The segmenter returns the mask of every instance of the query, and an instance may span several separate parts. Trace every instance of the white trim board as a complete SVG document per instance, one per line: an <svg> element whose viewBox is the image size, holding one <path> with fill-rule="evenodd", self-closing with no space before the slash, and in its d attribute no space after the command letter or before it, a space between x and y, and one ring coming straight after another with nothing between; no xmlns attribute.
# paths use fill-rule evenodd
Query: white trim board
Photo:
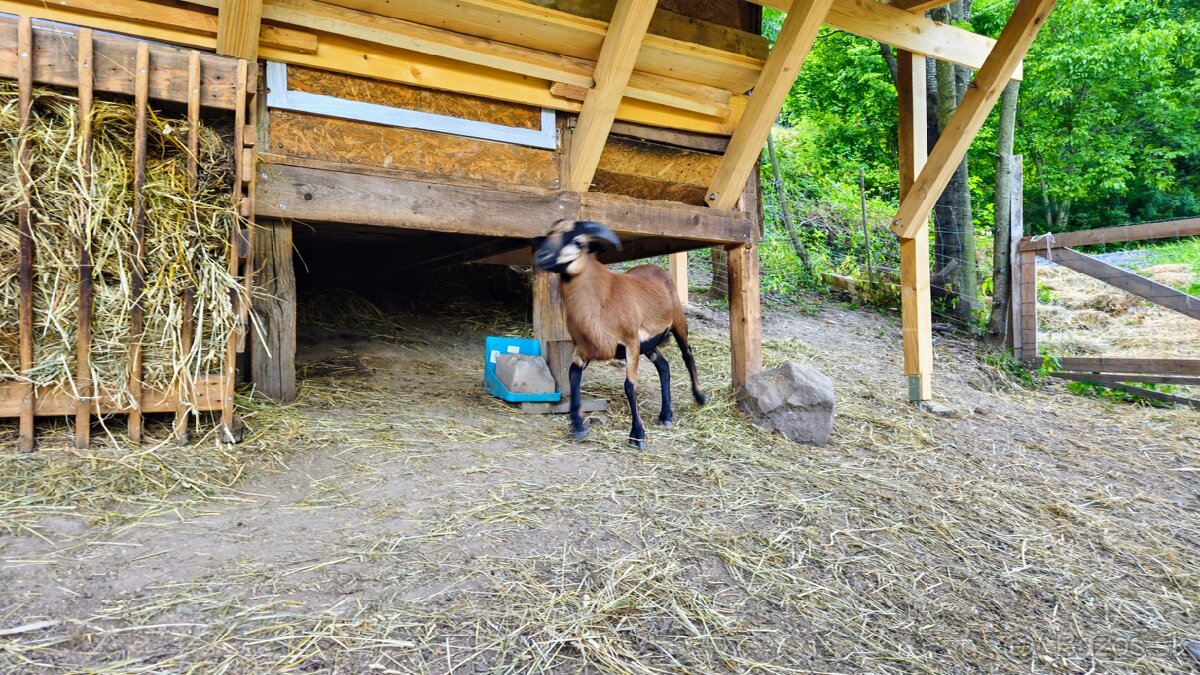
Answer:
<svg viewBox="0 0 1200 675"><path fill-rule="evenodd" d="M542 109L539 129L526 129L351 100L331 96L287 90L287 63L266 62L267 107L309 113L399 127L419 129L554 150L558 147L554 110Z"/></svg>

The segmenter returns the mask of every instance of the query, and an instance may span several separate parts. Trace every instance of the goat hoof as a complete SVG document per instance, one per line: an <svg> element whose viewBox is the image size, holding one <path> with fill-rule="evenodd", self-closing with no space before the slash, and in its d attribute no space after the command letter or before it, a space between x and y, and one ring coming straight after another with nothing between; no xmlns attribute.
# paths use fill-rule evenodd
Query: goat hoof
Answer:
<svg viewBox="0 0 1200 675"><path fill-rule="evenodd" d="M635 448L640 450L644 450L646 446L645 441L631 438L627 444L630 447Z"/></svg>
<svg viewBox="0 0 1200 675"><path fill-rule="evenodd" d="M572 436L574 441L578 442L586 440L588 436L588 431L585 429L581 429L583 430L574 431Z"/></svg>
<svg viewBox="0 0 1200 675"><path fill-rule="evenodd" d="M665 428L670 428L674 425L671 419L665 419L659 418L659 424Z"/></svg>
<svg viewBox="0 0 1200 675"><path fill-rule="evenodd" d="M706 404L707 398L705 394L701 392L694 392L694 397L697 404L702 406Z"/></svg>

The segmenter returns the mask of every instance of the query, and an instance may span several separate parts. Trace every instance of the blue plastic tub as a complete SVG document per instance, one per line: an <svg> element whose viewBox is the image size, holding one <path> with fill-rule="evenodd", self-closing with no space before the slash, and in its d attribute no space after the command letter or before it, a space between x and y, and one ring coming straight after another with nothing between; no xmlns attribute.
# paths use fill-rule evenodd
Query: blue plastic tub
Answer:
<svg viewBox="0 0 1200 675"><path fill-rule="evenodd" d="M509 353L537 356L541 355L540 343L536 339L488 336L485 340L485 361L484 382L485 390L492 395L509 402L557 402L561 400L561 393L557 391L550 393L511 393L496 376L496 360L500 354Z"/></svg>

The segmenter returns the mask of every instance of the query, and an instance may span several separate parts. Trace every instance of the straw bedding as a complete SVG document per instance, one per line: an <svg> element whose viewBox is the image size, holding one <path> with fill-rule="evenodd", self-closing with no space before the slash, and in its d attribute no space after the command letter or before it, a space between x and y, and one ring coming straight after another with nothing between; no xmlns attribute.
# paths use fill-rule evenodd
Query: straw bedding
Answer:
<svg viewBox="0 0 1200 675"><path fill-rule="evenodd" d="M220 371L226 339L236 324L230 295L242 292L228 269L230 227L236 217L231 189L233 168L231 143L208 125L199 128L198 187L196 195L188 195L186 118L153 110L148 117L146 182L145 285L143 296L135 298L131 289L134 260L133 186L134 107L127 103L97 100L93 110L94 137L92 179L86 180L81 161L76 99L49 89L35 89L32 123L27 139L32 161L32 205L35 268L34 367L26 373L18 372L18 233L16 216L21 194L16 170L19 133L17 88L12 82L0 85L0 358L0 381L29 379L39 386L57 386L76 393L75 375L79 255L82 240L90 242L93 265L94 298L91 375L99 390L128 405L128 360L133 306L140 300L144 308L143 381L158 389L179 387L187 400L197 377ZM183 349L184 289L194 289L195 302L191 314L197 338L190 350Z"/></svg>
<svg viewBox="0 0 1200 675"><path fill-rule="evenodd" d="M1014 388L981 363L974 346L944 336L938 343L937 392L965 416L948 420L920 413L903 401L899 324L876 315L830 310L811 317L766 314L764 354L768 367L788 358L816 366L836 381L838 413L833 440L825 449L798 446L754 426L737 412L727 388L728 348L720 312L693 317L693 342L711 404L698 409L686 398L686 377L676 377L676 426L649 428L647 450L629 450L620 368L590 366L584 393L612 400L611 421L595 428L589 443L571 444L562 416L525 416L481 392L482 336L528 332L528 316L448 301L437 315L390 313L350 295L329 293L302 307L301 400L293 406L244 405L251 438L241 445L197 452L164 445L131 456L98 448L80 459L45 452L32 459L0 454L0 554L0 584L14 591L0 606L0 630L16 630L0 646L0 669L103 672L654 673L927 672L1181 672L1195 666L1185 647L1196 635L1200 574L1196 505L1200 428L1194 411L1105 405L1049 386L1035 391ZM656 377L643 369L643 417L657 413Z"/></svg>

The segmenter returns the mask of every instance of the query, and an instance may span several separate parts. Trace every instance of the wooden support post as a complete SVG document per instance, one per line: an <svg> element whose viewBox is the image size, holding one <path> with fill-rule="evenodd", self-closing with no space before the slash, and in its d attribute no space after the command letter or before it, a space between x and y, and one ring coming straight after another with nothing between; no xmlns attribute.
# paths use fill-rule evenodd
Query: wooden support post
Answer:
<svg viewBox="0 0 1200 675"><path fill-rule="evenodd" d="M706 204L719 209L730 209L735 205L757 160L794 81L815 40L822 22L833 0L796 0L787 15L777 41L768 56L741 120L711 181Z"/></svg>
<svg viewBox="0 0 1200 675"><path fill-rule="evenodd" d="M735 390L743 386L749 378L762 370L761 317L758 248L756 243L735 246L728 249L729 303L732 372L731 383Z"/></svg>
<svg viewBox="0 0 1200 675"><path fill-rule="evenodd" d="M958 107L942 132L925 166L901 201L892 229L903 238L915 237L919 229L926 226L930 211L964 157L969 147L1009 81L1020 66L1022 60L1057 0L1022 0L1017 6L988 57L974 79Z"/></svg>
<svg viewBox="0 0 1200 675"><path fill-rule="evenodd" d="M18 66L19 112L18 176L21 192L17 215L19 235L19 369L22 377L27 377L34 365L33 354L34 329L33 324L33 276L34 248L32 224L30 161L27 133L31 122L33 75L32 57L33 53L32 26L30 17L22 16L18 20ZM36 391L32 380L22 382L18 445L19 451L28 452L35 450L35 421L34 410Z"/></svg>
<svg viewBox="0 0 1200 675"><path fill-rule="evenodd" d="M91 29L79 29L77 41L78 100L78 116L80 128L80 162L84 195L80 202L82 228L80 232L79 252L76 363L75 449L86 449L90 443L91 410L93 397L90 360L93 290L93 272L90 243L92 233L90 228L92 180L91 175L93 82L93 33Z"/></svg>
<svg viewBox="0 0 1200 675"><path fill-rule="evenodd" d="M149 44L140 41L137 46L135 65L135 105L133 201L135 234L132 258L132 275L131 292L134 299L131 330L128 378L132 409L128 417L128 433L132 443L141 443L143 430L142 401L143 386L142 377L144 315L145 243L146 207L143 193L146 175L149 74Z"/></svg>
<svg viewBox="0 0 1200 675"><path fill-rule="evenodd" d="M574 345L567 328L565 311L560 290L560 275L534 269L532 280L533 300L533 326L535 338L541 342L544 356L560 392L569 392L568 372L573 357Z"/></svg>
<svg viewBox="0 0 1200 675"><path fill-rule="evenodd" d="M687 252L669 254L669 271L681 304L686 307L689 303L688 270L688 256Z"/></svg>
<svg viewBox="0 0 1200 675"><path fill-rule="evenodd" d="M900 239L902 333L905 373L907 377L909 399L916 402L932 400L931 378L933 366L930 290L929 230L927 221L909 237ZM926 163L927 151L925 56L902 51L897 54L899 105L900 194L902 201Z"/></svg>
<svg viewBox="0 0 1200 675"><path fill-rule="evenodd" d="M188 102L187 106L188 128L187 187L189 196L194 198L198 189L198 150L200 115L201 75L201 60L199 51L189 52L188 74ZM183 312L181 331L181 341L184 354L191 354L194 346L194 289L189 285L183 292L182 304ZM174 435L176 442L181 445L188 444L189 408L185 401L184 391L181 386L179 402L175 412ZM198 223L190 223L189 242L195 242Z"/></svg>
<svg viewBox="0 0 1200 675"><path fill-rule="evenodd" d="M257 392L277 401L293 401L297 395L295 364L296 340L296 285L293 264L292 227L290 222L269 219L254 226L257 231L254 264L256 283L263 291L254 298L254 307L261 333L249 341L251 375Z"/></svg>

